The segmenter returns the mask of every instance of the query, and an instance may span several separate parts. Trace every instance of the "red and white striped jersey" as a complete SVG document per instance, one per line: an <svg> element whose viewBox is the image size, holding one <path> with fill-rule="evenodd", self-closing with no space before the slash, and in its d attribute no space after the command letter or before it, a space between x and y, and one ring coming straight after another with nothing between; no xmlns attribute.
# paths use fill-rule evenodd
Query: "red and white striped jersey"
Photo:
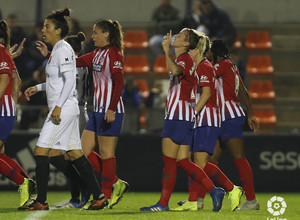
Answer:
<svg viewBox="0 0 300 220"><path fill-rule="evenodd" d="M121 93L117 100L112 100L112 95L115 88L115 83L113 79L115 73L121 73L123 78L123 66L124 62L123 57L119 49L116 46L110 47L107 46L102 48L98 48L91 52L76 59L76 66L81 67L88 66L93 68L94 95L93 101L94 105L94 111L96 112L105 113L112 104L112 102L116 102L116 109L111 109L119 113L124 113L124 107L123 102L121 97Z"/></svg>
<svg viewBox="0 0 300 220"><path fill-rule="evenodd" d="M237 67L231 60L227 59L223 59L215 64L214 66L217 78L217 90L219 98L220 104L221 117L222 121L238 117L245 116L245 114L241 106L240 102L238 98L239 85L242 80L240 77L239 72Z"/></svg>
<svg viewBox="0 0 300 220"><path fill-rule="evenodd" d="M195 67L193 59L189 53L184 53L177 57L176 62L178 66L182 70L182 74L178 76L173 76L170 72L170 85L167 98L165 112L165 119L171 120L175 120L194 121L194 109L192 106L195 101L195 96L194 91L196 86L197 80L194 73Z"/></svg>
<svg viewBox="0 0 300 220"><path fill-rule="evenodd" d="M196 115L195 127L200 127L209 126L220 127L221 125L221 120L218 103L218 98L216 88L216 81L214 68L210 62L206 59L203 59L198 65L195 71L198 80L198 84L196 92L196 103L198 102L201 96L202 92L202 87L210 87L211 91L211 96L206 104L201 111L197 114Z"/></svg>
<svg viewBox="0 0 300 220"><path fill-rule="evenodd" d="M4 94L0 100L0 117L9 116L15 116L16 112L15 105L12 94L12 89L13 83L12 76L13 70L17 68L16 67L12 58L10 54L2 44L0 44L0 74L8 74L9 76L9 83L4 93Z"/></svg>

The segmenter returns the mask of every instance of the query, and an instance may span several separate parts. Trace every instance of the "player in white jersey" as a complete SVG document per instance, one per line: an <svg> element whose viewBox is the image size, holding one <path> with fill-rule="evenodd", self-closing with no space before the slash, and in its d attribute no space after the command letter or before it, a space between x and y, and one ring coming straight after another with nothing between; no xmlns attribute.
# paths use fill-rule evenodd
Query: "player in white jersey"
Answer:
<svg viewBox="0 0 300 220"><path fill-rule="evenodd" d="M79 109L75 91L76 81L76 67L74 50L63 38L67 35L69 28L65 17L70 15L69 8L64 8L66 9L54 11L45 19L44 26L42 30L43 36L45 41L53 46L53 50L46 67L46 82L26 89L25 96L29 100L30 96L39 91L46 91L49 110L49 113L40 134L37 144L34 151L36 162L36 172L38 195L35 201L31 204L21 207L21 210L48 210L47 195L47 189L49 174L49 153L51 149L65 150L73 165L80 174L93 195L94 199L88 209L103 209L108 203L98 184L91 165L83 153L81 147L78 120Z"/></svg>
<svg viewBox="0 0 300 220"><path fill-rule="evenodd" d="M221 209L224 196L224 189L215 187L203 170L188 159L189 155L189 147L192 142L194 119L194 111L193 107L195 100L196 77L194 72L195 68L194 62L188 51L196 48L198 44L200 36L195 30L184 28L174 38L172 45L175 49L176 61L171 53L170 47L172 31L163 38L163 49L166 55L166 59L167 67L170 73L170 86L167 99L166 108L166 114L164 126L162 133L162 149L164 165L162 185L162 191L160 200L154 205L140 208L141 211L169 211L168 203L172 192L176 182L176 177L177 167L181 167L196 181L204 185L211 195L213 202L213 211L218 211Z"/></svg>
<svg viewBox="0 0 300 220"><path fill-rule="evenodd" d="M240 105L240 101L245 105L247 112L247 119L250 128L255 132L259 129L259 124L256 118L253 114L251 102L247 91L241 79L236 65L230 60L228 48L225 45L221 40L214 40L209 54L210 59L213 62L218 80L217 90L218 90L221 112L221 119L222 117L220 140L231 153L235 164L239 170L240 178L247 200L238 210L255 210L259 209L259 204L256 198L254 189L252 169L245 155L243 140L243 128L245 119L245 115ZM212 162L217 163L217 162L223 151L218 142L215 148L214 154L212 158Z"/></svg>

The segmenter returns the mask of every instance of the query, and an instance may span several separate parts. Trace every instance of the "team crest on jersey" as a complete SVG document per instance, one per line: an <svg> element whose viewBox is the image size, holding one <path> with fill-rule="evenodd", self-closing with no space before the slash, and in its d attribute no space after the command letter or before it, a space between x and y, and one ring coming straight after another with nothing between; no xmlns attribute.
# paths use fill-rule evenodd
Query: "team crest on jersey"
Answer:
<svg viewBox="0 0 300 220"><path fill-rule="evenodd" d="M185 70L185 65L186 65L184 61L181 61L177 63L178 66L182 66Z"/></svg>
<svg viewBox="0 0 300 220"><path fill-rule="evenodd" d="M9 69L8 64L7 62L1 62L0 65L0 70L5 69Z"/></svg>
<svg viewBox="0 0 300 220"><path fill-rule="evenodd" d="M114 64L113 68L116 68L123 69L122 65L120 61L115 61Z"/></svg>
<svg viewBox="0 0 300 220"><path fill-rule="evenodd" d="M201 75L200 82L201 83L209 83L208 77L204 75Z"/></svg>
<svg viewBox="0 0 300 220"><path fill-rule="evenodd" d="M97 64L93 63L93 70L97 72L101 72L102 70L102 65L101 64Z"/></svg>

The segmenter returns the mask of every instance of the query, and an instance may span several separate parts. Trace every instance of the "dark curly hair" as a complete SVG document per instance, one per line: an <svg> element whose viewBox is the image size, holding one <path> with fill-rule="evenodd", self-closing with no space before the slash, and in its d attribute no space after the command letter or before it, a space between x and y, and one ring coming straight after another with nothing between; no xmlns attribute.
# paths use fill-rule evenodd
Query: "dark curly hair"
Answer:
<svg viewBox="0 0 300 220"><path fill-rule="evenodd" d="M75 53L79 53L82 49L82 43L85 39L85 36L83 32L78 32L77 35L71 35L66 37L65 39L71 46L75 52Z"/></svg>
<svg viewBox="0 0 300 220"><path fill-rule="evenodd" d="M4 47L8 50L10 46L10 31L8 26L5 20L0 20L0 38L3 38L3 43Z"/></svg>
<svg viewBox="0 0 300 220"><path fill-rule="evenodd" d="M53 22L56 30L57 29L61 28L61 32L60 37L63 38L67 35L69 31L69 27L66 18L65 20L65 16L69 17L70 15L70 10L69 8L65 8L60 10L52 11L52 13L45 18L47 19L51 19Z"/></svg>
<svg viewBox="0 0 300 220"><path fill-rule="evenodd" d="M215 64L217 62L217 58L220 57L224 59L229 59L230 54L229 51L229 50L225 44L222 40L213 40L212 42L211 49L210 49L213 54L213 59Z"/></svg>

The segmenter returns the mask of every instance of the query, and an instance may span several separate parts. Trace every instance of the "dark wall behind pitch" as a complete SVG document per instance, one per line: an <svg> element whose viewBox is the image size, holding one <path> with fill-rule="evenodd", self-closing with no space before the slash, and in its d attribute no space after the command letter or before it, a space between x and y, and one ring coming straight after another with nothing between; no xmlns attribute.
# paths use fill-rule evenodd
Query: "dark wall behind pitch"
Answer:
<svg viewBox="0 0 300 220"><path fill-rule="evenodd" d="M255 189L258 192L300 192L300 135L245 135L245 144L246 154L253 170ZM129 182L131 191L161 191L161 178L163 166L161 151L161 139L158 133L157 135L125 135L120 137L117 149L117 173L120 178ZM6 147L6 153L17 160L29 174L33 179L35 164L33 154L33 150L37 140L38 134L12 134L9 138ZM220 161L219 166L225 172L235 185L240 185L238 171L231 159L229 153L225 152ZM50 172L49 185L49 190L64 190L68 189L66 180L63 175L52 167ZM187 191L187 176L182 170L178 170L177 182L175 188L176 191ZM15 190L17 187L4 177L0 175L0 190Z"/></svg>

